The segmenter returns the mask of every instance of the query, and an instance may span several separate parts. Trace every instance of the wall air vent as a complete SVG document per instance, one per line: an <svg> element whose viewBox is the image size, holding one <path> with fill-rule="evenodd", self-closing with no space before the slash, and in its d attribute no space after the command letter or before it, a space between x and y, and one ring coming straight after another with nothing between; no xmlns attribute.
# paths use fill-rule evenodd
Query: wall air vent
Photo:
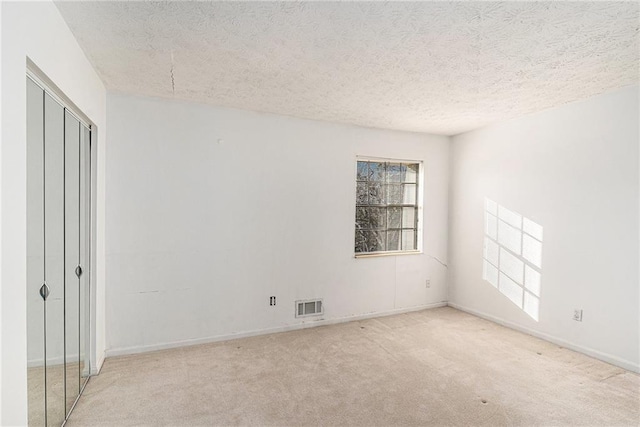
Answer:
<svg viewBox="0 0 640 427"><path fill-rule="evenodd" d="M315 315L323 315L323 306L322 299L315 299L313 300L304 300L296 301L296 317L303 317Z"/></svg>

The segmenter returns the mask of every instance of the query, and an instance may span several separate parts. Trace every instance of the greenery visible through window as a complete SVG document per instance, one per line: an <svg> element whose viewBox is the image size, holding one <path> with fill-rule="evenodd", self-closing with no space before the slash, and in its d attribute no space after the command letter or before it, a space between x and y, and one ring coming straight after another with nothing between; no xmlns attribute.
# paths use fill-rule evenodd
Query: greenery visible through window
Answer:
<svg viewBox="0 0 640 427"><path fill-rule="evenodd" d="M417 250L418 208L418 185L419 163L405 163L389 161L357 161L357 182L355 236L355 250L356 254Z"/></svg>

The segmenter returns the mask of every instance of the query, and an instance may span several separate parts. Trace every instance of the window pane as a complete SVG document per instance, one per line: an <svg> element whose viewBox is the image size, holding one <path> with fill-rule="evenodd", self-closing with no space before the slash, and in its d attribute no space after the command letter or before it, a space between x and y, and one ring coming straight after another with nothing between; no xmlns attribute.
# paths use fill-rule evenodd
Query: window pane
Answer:
<svg viewBox="0 0 640 427"><path fill-rule="evenodd" d="M385 231L366 231L367 243L367 252L371 252L384 251L385 249Z"/></svg>
<svg viewBox="0 0 640 427"><path fill-rule="evenodd" d="M355 252L358 253L363 252L367 252L367 243L366 238L365 231L364 231L360 229L356 229L355 244Z"/></svg>
<svg viewBox="0 0 640 427"><path fill-rule="evenodd" d="M402 204L402 188L400 184L391 184L387 186L387 204Z"/></svg>
<svg viewBox="0 0 640 427"><path fill-rule="evenodd" d="M358 207L356 210L356 229L360 230L377 229L382 229L386 228L385 214L385 208L377 207Z"/></svg>
<svg viewBox="0 0 640 427"><path fill-rule="evenodd" d="M357 204L367 204L368 202L368 186L366 182L358 182L357 185L357 198L356 200Z"/></svg>
<svg viewBox="0 0 640 427"><path fill-rule="evenodd" d="M415 231L413 230L402 230L402 250L414 250L416 249L415 240Z"/></svg>
<svg viewBox="0 0 640 427"><path fill-rule="evenodd" d="M415 228L415 215L416 209L412 207L404 207L406 208L402 208L402 227L405 228Z"/></svg>
<svg viewBox="0 0 640 427"><path fill-rule="evenodd" d="M361 213L363 221L361 223L364 229L382 229L386 228L386 208L378 207L366 207L362 213Z"/></svg>
<svg viewBox="0 0 640 427"><path fill-rule="evenodd" d="M418 169L419 165L417 164L408 164L406 166L403 182L416 183L417 181L418 173Z"/></svg>
<svg viewBox="0 0 640 427"><path fill-rule="evenodd" d="M381 183L375 182L370 182L369 185L369 190L368 194L369 200L369 204L378 204L380 205L385 204L385 185Z"/></svg>
<svg viewBox="0 0 640 427"><path fill-rule="evenodd" d="M368 162L361 161L357 161L357 180L360 181L365 181L367 180L368 172Z"/></svg>
<svg viewBox="0 0 640 427"><path fill-rule="evenodd" d="M370 228L369 225L368 214L367 209L369 208L363 207L357 207L356 210L356 230L362 229L366 229Z"/></svg>
<svg viewBox="0 0 640 427"><path fill-rule="evenodd" d="M389 183L400 183L403 177L402 175L403 165L395 163L391 163L387 165L387 177Z"/></svg>
<svg viewBox="0 0 640 427"><path fill-rule="evenodd" d="M369 162L369 181L385 182L385 163L375 162Z"/></svg>
<svg viewBox="0 0 640 427"><path fill-rule="evenodd" d="M392 231L388 231L387 234L387 250L392 251L396 251L401 249L400 242L400 232L399 230L396 230Z"/></svg>
<svg viewBox="0 0 640 427"><path fill-rule="evenodd" d="M402 228L402 208L398 207L388 207L387 210L387 228Z"/></svg>
<svg viewBox="0 0 640 427"><path fill-rule="evenodd" d="M403 184L403 199L402 203L405 204L416 204L416 185L414 184Z"/></svg>

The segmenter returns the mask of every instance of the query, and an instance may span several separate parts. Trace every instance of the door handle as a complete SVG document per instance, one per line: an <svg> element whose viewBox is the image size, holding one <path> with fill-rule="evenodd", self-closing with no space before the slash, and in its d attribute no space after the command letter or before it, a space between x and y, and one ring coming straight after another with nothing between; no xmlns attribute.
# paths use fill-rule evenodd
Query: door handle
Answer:
<svg viewBox="0 0 640 427"><path fill-rule="evenodd" d="M75 270L75 274L79 279L83 272L83 271L81 266L79 265L78 265Z"/></svg>
<svg viewBox="0 0 640 427"><path fill-rule="evenodd" d="M48 287L45 282L41 287L39 291L40 295L45 302L46 300L49 295L50 292Z"/></svg>

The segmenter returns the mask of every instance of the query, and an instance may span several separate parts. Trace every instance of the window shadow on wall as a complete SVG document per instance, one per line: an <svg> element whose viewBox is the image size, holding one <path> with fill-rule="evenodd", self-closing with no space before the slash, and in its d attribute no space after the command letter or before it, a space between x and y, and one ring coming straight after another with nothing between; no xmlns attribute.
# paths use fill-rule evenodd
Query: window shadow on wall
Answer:
<svg viewBox="0 0 640 427"><path fill-rule="evenodd" d="M498 204L493 200L485 198L485 231L483 257L483 279L491 284L535 321L539 321L541 282L543 227L529 219Z"/></svg>

